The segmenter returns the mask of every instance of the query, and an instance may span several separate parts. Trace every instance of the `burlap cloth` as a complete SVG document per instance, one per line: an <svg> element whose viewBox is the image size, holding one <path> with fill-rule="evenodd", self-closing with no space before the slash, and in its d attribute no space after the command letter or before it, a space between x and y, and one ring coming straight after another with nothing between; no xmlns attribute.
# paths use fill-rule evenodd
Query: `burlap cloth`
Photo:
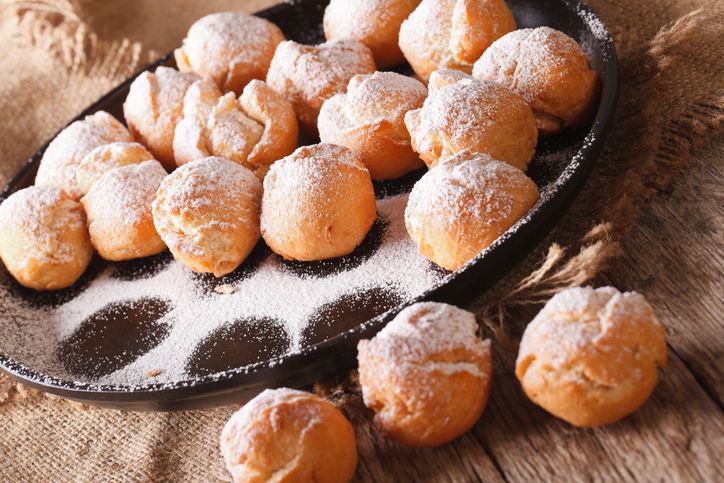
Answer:
<svg viewBox="0 0 724 483"><path fill-rule="evenodd" d="M504 341L516 339L509 314L518 306L539 302L565 287L584 284L620 254L619 241L628 233L638 211L692 160L691 154L724 127L724 4L719 0L589 0L614 35L621 66L621 95L615 125L593 176L567 216L525 263L475 304L482 318ZM227 10L257 11L278 2L271 0L233 1L229 0L148 2L141 0L2 0L0 19L0 127L0 185L4 185L34 151L89 104L148 62L179 45L192 21L209 12ZM133 413L82 406L26 388L0 374L0 481L229 481L218 450L218 437L224 423L238 407L179 413ZM359 408L353 378L342 378L315 389L340 404L353 419L359 436L369 431L369 419ZM361 451L372 451L368 445L361 444Z"/></svg>

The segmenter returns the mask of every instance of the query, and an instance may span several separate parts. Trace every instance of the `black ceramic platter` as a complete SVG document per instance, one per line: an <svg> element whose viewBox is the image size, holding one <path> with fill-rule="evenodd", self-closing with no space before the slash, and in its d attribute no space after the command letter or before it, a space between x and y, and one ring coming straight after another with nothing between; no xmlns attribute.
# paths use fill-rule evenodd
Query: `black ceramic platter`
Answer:
<svg viewBox="0 0 724 483"><path fill-rule="evenodd" d="M0 267L0 367L13 378L29 386L73 400L104 407L144 411L188 410L244 402L268 387L303 387L327 375L355 367L357 341L374 335L403 308L417 301L434 300L464 306L510 271L558 223L589 177L613 121L618 89L618 69L615 48L604 25L588 6L575 0L507 0L520 29L547 25L567 33L582 45L605 87L596 118L586 127L540 140L528 173L541 190L541 200L528 215L481 254L456 272L444 272L419 254L402 227L406 196L424 169L390 182L375 182L379 219L362 245L349 256L323 262L285 262L261 242L239 268L222 279L196 274L175 261L167 251L147 259L113 264L96 257L83 277L70 288L54 292L36 292L22 287ZM279 25L289 39L308 44L323 42L321 23L325 6L322 1L302 0L277 6L257 14ZM122 107L132 78L83 112L78 119L102 109L122 120ZM24 166L0 196L0 201L19 189L32 185L44 147ZM171 54L150 67L174 64ZM412 70L404 64L392 70L409 74Z"/></svg>

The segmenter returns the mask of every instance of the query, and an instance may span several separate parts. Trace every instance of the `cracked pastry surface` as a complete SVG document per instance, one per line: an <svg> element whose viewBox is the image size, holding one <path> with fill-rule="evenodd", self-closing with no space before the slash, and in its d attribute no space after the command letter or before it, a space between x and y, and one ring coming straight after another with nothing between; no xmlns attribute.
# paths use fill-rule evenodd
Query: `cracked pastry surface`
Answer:
<svg viewBox="0 0 724 483"><path fill-rule="evenodd" d="M590 62L582 48L576 41L560 31L547 27L540 27L535 29L522 29L509 33L495 42L475 64L473 71L475 77L499 82L513 90L529 103L535 116L538 128L542 135L549 135L562 131L565 127L578 128L591 119L597 110L602 91L602 81L598 74L590 69Z"/></svg>
<svg viewBox="0 0 724 483"><path fill-rule="evenodd" d="M534 182L518 169L494 159L487 155L472 153L466 150L444 161L426 173L413 187L405 211L405 223L409 234L421 253L437 264L449 270L456 270L480 253L517 222L536 204L540 197L538 189Z"/></svg>
<svg viewBox="0 0 724 483"><path fill-rule="evenodd" d="M222 431L220 445L222 455L235 483L293 482L346 483L353 477L357 463L357 446L353 427L340 411L320 397L301 391L282 388L273 390L267 389L244 406L230 418Z"/></svg>
<svg viewBox="0 0 724 483"><path fill-rule="evenodd" d="M375 411L374 423L384 436L406 446L425 448L435 447L450 441L468 431L480 417L487 402L493 376L490 340L482 341L475 335L478 328L474 314L453 306L434 302L422 302L406 308L371 340L361 340L358 345L358 356L360 379L365 404Z"/></svg>
<svg viewBox="0 0 724 483"><path fill-rule="evenodd" d="M197 74L189 72L180 72L172 68L160 66L152 73L147 71L138 76L131 85L127 98L123 105L124 116L135 141L143 145L164 167L168 171L173 170L176 166L173 149L173 142L176 126L182 118L184 96L191 85L200 78Z"/></svg>
<svg viewBox="0 0 724 483"><path fill-rule="evenodd" d="M236 100L234 93L223 94L208 78L194 83L188 90L184 99L183 118L176 127L173 144L175 159L178 166L210 156L219 156L241 164L263 179L272 163L292 153L297 148L298 128L296 116L291 104L263 81L253 80L245 87L241 96Z"/></svg>
<svg viewBox="0 0 724 483"><path fill-rule="evenodd" d="M657 367L664 367L667 358L665 332L647 301L637 292L620 292L612 287L593 289L580 287L567 290L554 296L528 326L522 339L516 365L516 375L529 398L552 414L576 426L595 427L613 423L633 412L643 404L652 392L658 380Z"/></svg>
<svg viewBox="0 0 724 483"><path fill-rule="evenodd" d="M232 271L245 260L260 238L259 225L259 214L262 192L261 182L251 171L232 161L217 157L209 157L181 166L163 180L152 206L155 226L161 237L176 258L194 271L201 272L211 272L218 278Z"/></svg>
<svg viewBox="0 0 724 483"><path fill-rule="evenodd" d="M0 205L0 256L8 270L18 282L24 286L38 290L54 290L71 286L82 274L92 259L93 249L86 225L86 216L80 202L71 199L65 191L58 187L41 185L28 187L13 194Z"/></svg>
<svg viewBox="0 0 724 483"><path fill-rule="evenodd" d="M96 148L84 157L78 166L76 174L78 186L83 194L87 194L95 182L99 180L106 172L119 167L135 164L139 164L145 161L154 159L152 155L139 143L120 142L116 142Z"/></svg>
<svg viewBox="0 0 724 483"><path fill-rule="evenodd" d="M336 94L346 92L349 81L357 74L373 74L376 69L371 50L360 42L349 38L331 40L316 46L305 45L290 41L283 42L277 47L266 80L270 87L284 96L292 105L297 116L300 130L311 136L318 137L317 122L319 112L324 102Z"/></svg>
<svg viewBox="0 0 724 483"><path fill-rule="evenodd" d="M325 142L341 145L346 147L358 155L369 171L372 179L394 179L425 165L418 155L412 148L410 135L404 123L404 116L408 111L422 107L428 91L422 83L409 77L390 72L377 72L372 75L356 75L350 82L346 94L337 94L323 104L318 121L320 139Z"/></svg>
<svg viewBox="0 0 724 483"><path fill-rule="evenodd" d="M252 15L247 15L235 12L221 12L208 15L196 21L190 28L182 46L173 53L180 71L192 71L203 77L210 77L223 93L232 92L240 96L245 86L254 79L264 80L276 48L285 38L280 28L268 20Z"/></svg>
<svg viewBox="0 0 724 483"><path fill-rule="evenodd" d="M261 230L263 238L272 250L287 259L311 261L339 257L349 254L361 243L377 217L373 186L367 169L356 155L342 146L323 143L317 145L300 147L291 155L273 164L265 179L261 218Z"/></svg>
<svg viewBox="0 0 724 483"><path fill-rule="evenodd" d="M479 79L458 71L446 69L434 72L430 77L429 94L422 108L409 111L405 116L405 123L411 135L412 145L429 168L436 166L440 161L466 149L476 153L485 153L497 160L505 162L525 172L528 164L534 156L538 133L532 110L524 100L510 89L496 82Z"/></svg>

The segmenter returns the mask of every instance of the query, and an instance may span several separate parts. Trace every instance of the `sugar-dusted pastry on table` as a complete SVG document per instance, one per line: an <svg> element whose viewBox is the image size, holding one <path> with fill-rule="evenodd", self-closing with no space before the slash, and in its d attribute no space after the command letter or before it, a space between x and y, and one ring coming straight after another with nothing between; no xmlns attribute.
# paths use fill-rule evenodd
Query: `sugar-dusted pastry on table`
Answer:
<svg viewBox="0 0 724 483"><path fill-rule="evenodd" d="M497 40L475 64L473 71L475 77L499 82L515 91L531 106L541 135L555 134L566 128L577 128L589 121L596 113L602 92L602 81L598 74L590 68L590 62L580 45L573 39L562 32L548 27L540 27L535 29L523 29L512 32Z"/></svg>
<svg viewBox="0 0 724 483"><path fill-rule="evenodd" d="M595 427L613 423L635 411L648 399L658 380L657 368L665 366L667 358L665 331L645 298L636 292L620 292L611 286L594 289L578 287L564 291L552 297L526 329L521 341L515 372L527 396L552 414L576 426Z"/></svg>
<svg viewBox="0 0 724 483"><path fill-rule="evenodd" d="M228 420L221 433L220 447L226 466L235 483L309 482L324 483L347 483L354 475L358 456L354 428L341 412L325 400L313 394L291 389L282 388L266 390L247 403Z"/></svg>
<svg viewBox="0 0 724 483"><path fill-rule="evenodd" d="M345 93L349 82L357 74L373 74L376 68L372 53L364 44L349 38L331 40L315 46L305 45L290 41L283 42L277 47L268 72L266 80L269 86L287 98L295 110L301 131L311 136L318 136L317 123L319 112L324 102L336 94Z"/></svg>
<svg viewBox="0 0 724 483"><path fill-rule="evenodd" d="M404 122L404 116L408 111L422 107L428 93L427 88L420 82L412 78L389 72L376 72L372 75L356 75L350 82L346 94L338 94L325 101L320 112L318 124L321 141L345 146L359 156L369 171L372 179L394 179L425 165L418 155L412 148L410 136Z"/></svg>
<svg viewBox="0 0 724 483"><path fill-rule="evenodd" d="M404 309L371 340L361 340L358 345L359 374L365 405L375 410L374 423L384 436L403 445L424 448L435 447L451 441L469 430L480 417L487 403L493 376L490 340L481 341L476 335L478 327L474 314L450 305L432 302L416 303Z"/></svg>

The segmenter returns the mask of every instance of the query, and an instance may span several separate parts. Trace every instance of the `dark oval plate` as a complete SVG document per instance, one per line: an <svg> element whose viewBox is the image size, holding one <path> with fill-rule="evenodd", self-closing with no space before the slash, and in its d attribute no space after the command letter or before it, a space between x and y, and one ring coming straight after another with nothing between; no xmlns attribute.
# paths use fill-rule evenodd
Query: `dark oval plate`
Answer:
<svg viewBox="0 0 724 483"><path fill-rule="evenodd" d="M586 127L541 140L527 173L540 187L542 198L526 217L473 260L452 274L407 253L413 262L395 260L413 243L398 234L405 196L424 171L414 172L400 180L374 183L381 216L362 245L349 256L325 262L289 263L272 254L262 241L238 270L220 280L190 272L172 259L168 252L146 259L121 263L106 262L97 257L82 278L71 288L49 293L23 289L2 267L0 277L0 368L13 378L32 387L70 399L103 407L144 411L188 410L244 402L268 387L302 387L327 375L355 367L357 341L374 335L405 306L422 300L435 300L463 306L503 277L558 223L589 177L612 123L618 92L618 63L612 40L603 23L587 5L574 0L507 0L520 28L549 26L567 33L581 44L605 85L596 118ZM289 39L308 44L323 42L321 24L325 2L310 0L282 4L257 14L279 25ZM260 306L289 299L281 316L272 307L266 314L246 315L213 290L223 284L239 287L263 273L282 273L282 286L276 286L272 275L264 279L267 291L256 295ZM132 77L79 115L78 119L103 109L122 120L122 108ZM32 157L0 195L0 202L16 190L32 185L45 146ZM176 285L194 287L189 301L170 291ZM158 353L171 359L158 375L153 364L163 366L163 360L150 358L160 346L167 349ZM103 283L119 289L115 299L108 298L109 288L99 296L94 287ZM295 295L301 305L317 296L320 302L310 311L297 310ZM424 283L406 284L396 278L424 278ZM150 67L174 64L171 54ZM177 330L178 325L189 324L193 338ZM172 360L176 349L185 355L181 362ZM412 73L405 64L393 70ZM174 316L184 302L187 312ZM373 283L355 278L374 277ZM339 289L329 280L341 280ZM207 333L198 327L209 324Z"/></svg>

